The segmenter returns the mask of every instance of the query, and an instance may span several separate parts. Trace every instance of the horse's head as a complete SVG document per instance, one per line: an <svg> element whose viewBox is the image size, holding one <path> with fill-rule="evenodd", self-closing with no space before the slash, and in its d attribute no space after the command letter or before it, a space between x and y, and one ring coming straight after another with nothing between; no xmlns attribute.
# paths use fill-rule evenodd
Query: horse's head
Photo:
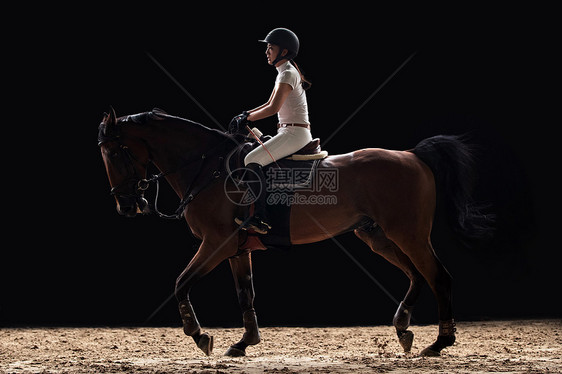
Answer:
<svg viewBox="0 0 562 374"><path fill-rule="evenodd" d="M98 142L111 187L111 194L115 197L119 214L129 217L133 217L138 213L148 213L148 204L143 195L148 186L146 179L147 166L150 160L149 153L145 143L139 138L127 131L129 126L124 126L125 121L117 120L114 110L110 108L109 114L105 114L98 130Z"/></svg>

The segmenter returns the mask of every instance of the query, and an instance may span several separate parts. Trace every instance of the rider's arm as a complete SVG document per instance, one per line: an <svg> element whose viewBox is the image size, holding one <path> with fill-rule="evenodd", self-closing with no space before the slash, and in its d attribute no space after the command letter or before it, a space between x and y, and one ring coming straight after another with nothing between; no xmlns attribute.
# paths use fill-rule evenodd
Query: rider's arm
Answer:
<svg viewBox="0 0 562 374"><path fill-rule="evenodd" d="M279 83L274 90L268 102L260 107L256 108L249 112L250 114L247 119L250 121L255 121L271 116L275 114L279 111L286 99L289 94L293 89L290 84L284 83Z"/></svg>
<svg viewBox="0 0 562 374"><path fill-rule="evenodd" d="M246 112L251 113L252 113L265 107L270 104L272 100L275 93L275 88L274 88L270 96L270 97L266 103L261 105L260 106L255 108L248 111Z"/></svg>

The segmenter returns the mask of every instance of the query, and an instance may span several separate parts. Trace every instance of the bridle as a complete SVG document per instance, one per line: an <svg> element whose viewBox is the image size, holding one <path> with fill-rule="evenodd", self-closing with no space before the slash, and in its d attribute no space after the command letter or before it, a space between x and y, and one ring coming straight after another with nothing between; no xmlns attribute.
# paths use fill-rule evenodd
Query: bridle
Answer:
<svg viewBox="0 0 562 374"><path fill-rule="evenodd" d="M223 145L229 140L233 140L228 137L215 145L205 153L196 158L188 160L180 166L174 170L159 173L148 178L143 178L139 175L135 166L135 162L140 163L130 151L128 147L122 143L120 133L115 130L113 134L108 133L106 124L102 122L99 127L98 132L98 147L108 142L117 142L125 164L128 169L132 169L131 175L119 184L111 188L110 194L131 203L135 201L143 214L150 213L150 209L147 201L144 197L144 192L149 188L152 183L156 183L156 193L154 201L154 211L160 218L173 219L179 219L183 218L185 209L198 193L206 187L214 180L221 176L221 171L224 167L224 157L219 155L218 162L215 167L205 179L201 178L204 170L204 166L218 153L219 146ZM164 214L158 210L159 186L160 179L192 166L196 163L199 163L193 178L189 184L178 207L173 214ZM120 192L125 187L129 188L133 191L128 193ZM142 166L147 168L148 164Z"/></svg>
<svg viewBox="0 0 562 374"><path fill-rule="evenodd" d="M142 181L146 180L140 176L134 163L140 163L130 150L121 140L121 133L112 128L113 131L108 131L107 124L103 122L99 124L98 133L98 146L100 147L104 144L110 142L115 142L119 146L118 153L114 153L113 158L118 156L122 159L129 176L123 181L110 189L110 195L115 196L118 200L120 205L123 203L133 206L135 202L142 213L149 213L148 203L144 197L144 192L150 186ZM141 165L146 168L149 165L143 164Z"/></svg>

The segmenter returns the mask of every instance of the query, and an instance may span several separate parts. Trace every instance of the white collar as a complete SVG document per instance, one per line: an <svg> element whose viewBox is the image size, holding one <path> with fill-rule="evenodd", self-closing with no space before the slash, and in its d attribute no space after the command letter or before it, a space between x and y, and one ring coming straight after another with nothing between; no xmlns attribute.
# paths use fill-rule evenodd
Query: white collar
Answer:
<svg viewBox="0 0 562 374"><path fill-rule="evenodd" d="M277 71L280 73L284 71L289 68L289 61L286 61L286 62L280 65L281 66L276 66Z"/></svg>

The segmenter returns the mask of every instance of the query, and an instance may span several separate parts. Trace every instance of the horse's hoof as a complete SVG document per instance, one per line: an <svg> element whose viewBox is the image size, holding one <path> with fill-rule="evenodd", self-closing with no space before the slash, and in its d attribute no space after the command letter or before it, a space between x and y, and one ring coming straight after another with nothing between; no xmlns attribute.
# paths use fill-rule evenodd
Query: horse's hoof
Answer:
<svg viewBox="0 0 562 374"><path fill-rule="evenodd" d="M233 357L241 357L246 355L245 350L242 350L237 348L233 346L231 346L225 353L224 355L226 356Z"/></svg>
<svg viewBox="0 0 562 374"><path fill-rule="evenodd" d="M436 341L431 345L420 352L420 356L425 356L429 357L440 356L441 350L454 344L456 339L454 335L439 335Z"/></svg>
<svg viewBox="0 0 562 374"><path fill-rule="evenodd" d="M213 336L212 336L207 333L203 333L204 334L201 334L198 343L197 341L197 346L208 356L212 353L214 340Z"/></svg>
<svg viewBox="0 0 562 374"><path fill-rule="evenodd" d="M433 349L432 348L430 345L429 347L428 347L424 349L420 352L420 356L427 357L436 357L440 356L440 352Z"/></svg>
<svg viewBox="0 0 562 374"><path fill-rule="evenodd" d="M403 349L405 353L411 352L411 348L413 343L414 335L412 331L407 330L402 332L401 332L399 336L399 342Z"/></svg>

